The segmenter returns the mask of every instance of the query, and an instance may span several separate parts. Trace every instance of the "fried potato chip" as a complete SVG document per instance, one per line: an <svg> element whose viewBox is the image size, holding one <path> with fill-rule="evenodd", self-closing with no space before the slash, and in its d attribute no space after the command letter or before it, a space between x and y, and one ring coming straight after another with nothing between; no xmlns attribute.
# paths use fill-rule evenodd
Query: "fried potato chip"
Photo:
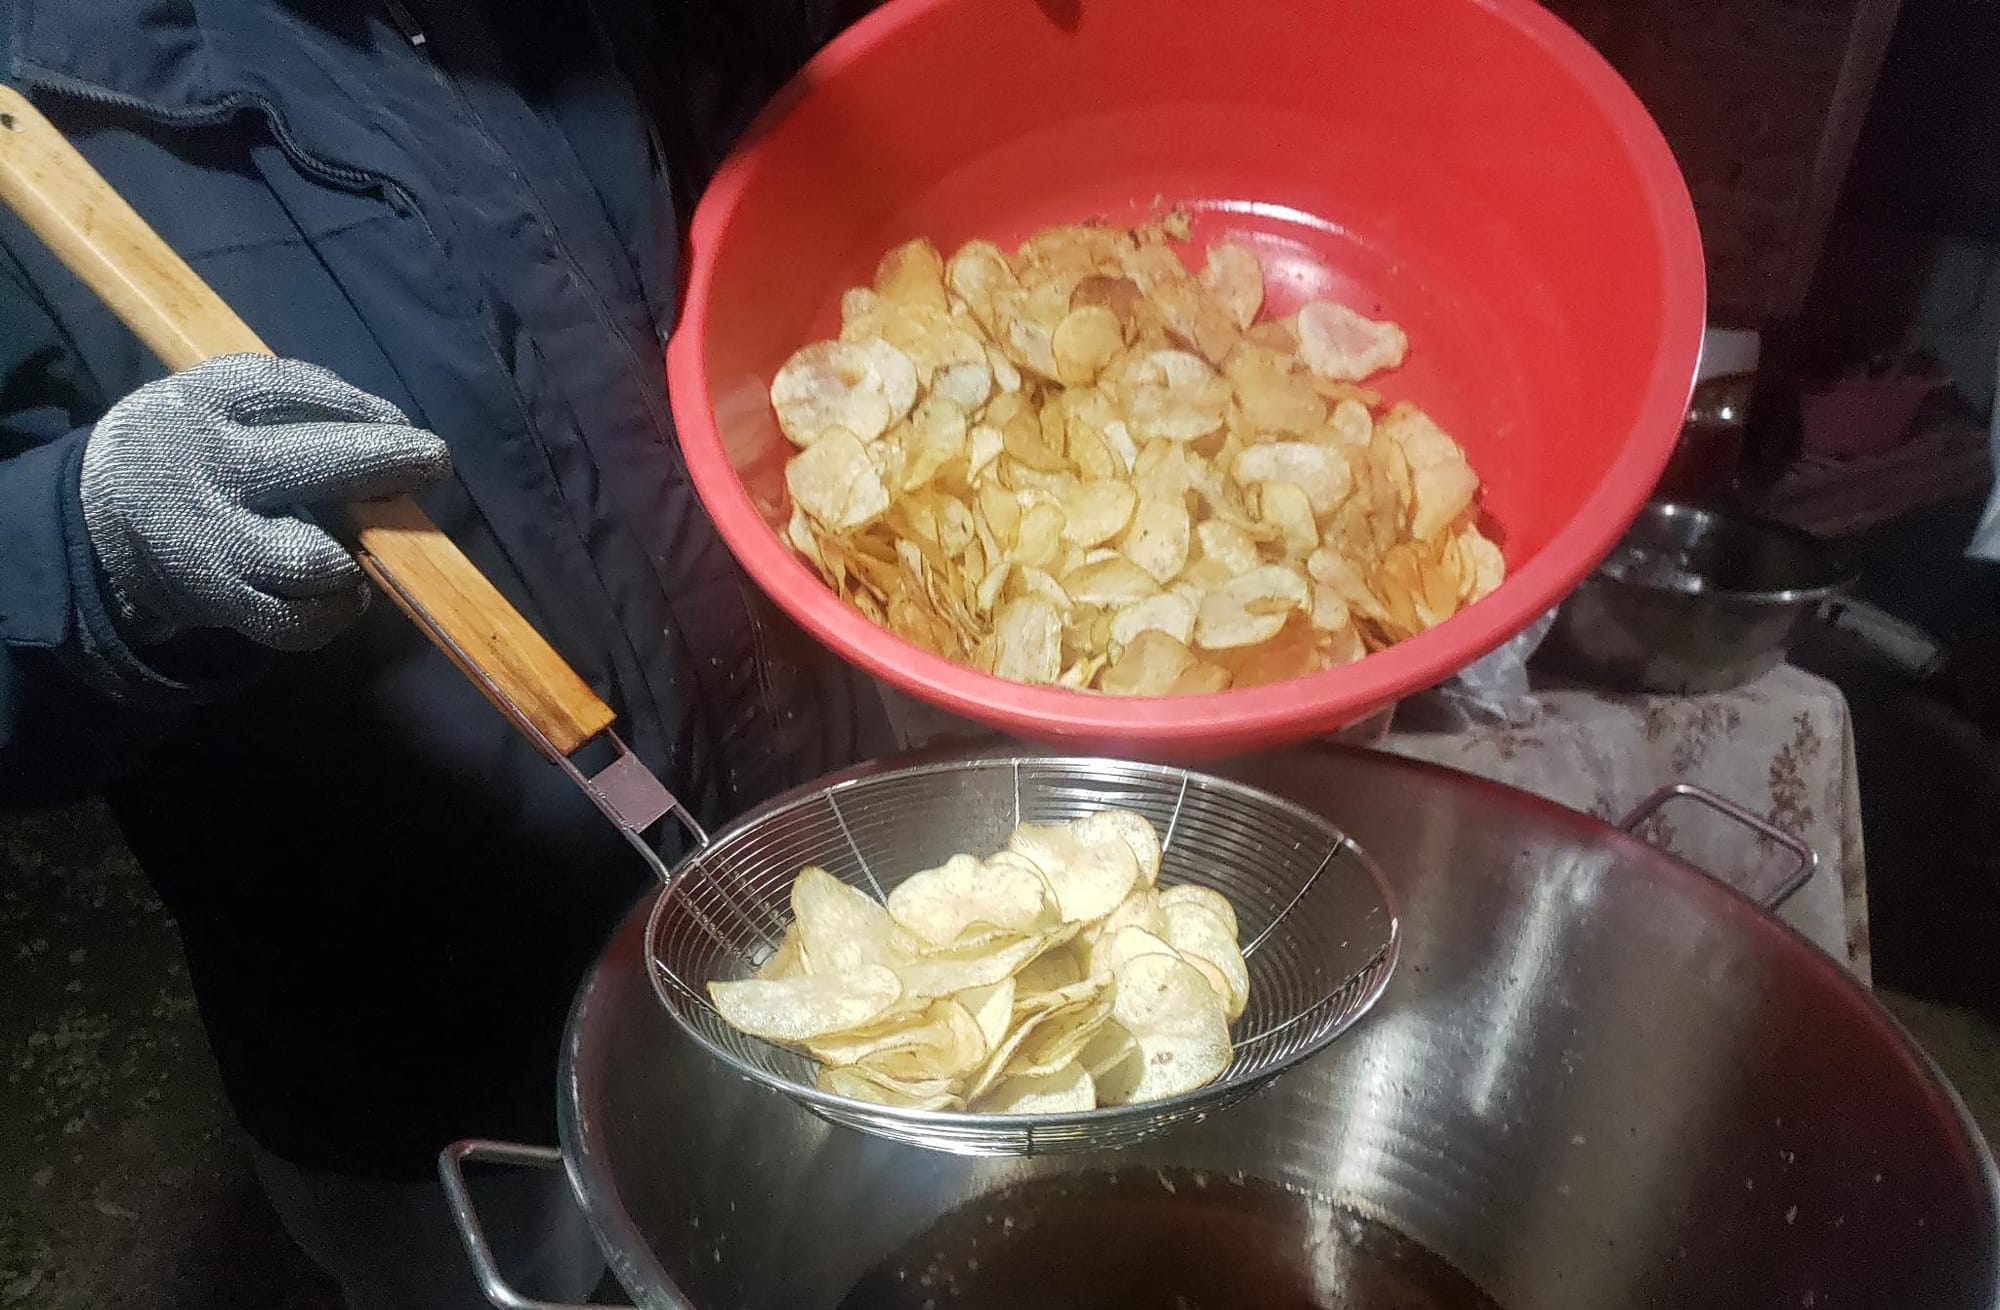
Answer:
<svg viewBox="0 0 2000 1310"><path fill-rule="evenodd" d="M920 237L893 248L882 257L875 271L872 287L878 295L887 300L944 311L948 308L944 283L944 263L941 255L929 240Z"/></svg>
<svg viewBox="0 0 2000 1310"><path fill-rule="evenodd" d="M1504 560L1498 546L1480 533L1477 527L1469 526L1459 532L1457 542L1469 566L1464 570L1465 584L1462 589L1462 598L1467 604L1481 599L1497 588L1503 577L1505 568Z"/></svg>
<svg viewBox="0 0 2000 1310"><path fill-rule="evenodd" d="M1091 425L1072 412L1069 417L1065 434L1066 455L1084 481L1113 483L1130 489L1129 467L1102 430Z"/></svg>
<svg viewBox="0 0 2000 1310"><path fill-rule="evenodd" d="M1044 601L1055 611L1059 618L1070 610L1075 603L1074 598L1052 577L1044 570L1028 565L1023 565L1015 569L1008 587L1013 597L1032 598Z"/></svg>
<svg viewBox="0 0 2000 1310"><path fill-rule="evenodd" d="M1197 615L1195 644L1209 650L1227 650L1256 645L1276 637L1283 630L1290 613L1309 611L1312 596L1303 577L1288 567L1266 564L1242 574L1203 596Z"/></svg>
<svg viewBox="0 0 2000 1310"><path fill-rule="evenodd" d="M1143 929L1157 937L1164 937L1165 921L1162 911L1161 891L1152 886L1137 886L1108 917L1088 930L1092 943L1114 935L1121 929L1129 926Z"/></svg>
<svg viewBox="0 0 2000 1310"><path fill-rule="evenodd" d="M1004 253L990 242L970 240L956 251L945 267L945 284L989 333L994 331L998 321L997 310L999 303L1021 293L1020 283Z"/></svg>
<svg viewBox="0 0 2000 1310"><path fill-rule="evenodd" d="M1243 484L1278 482L1293 484L1306 494L1313 515L1331 514L1354 487L1353 471L1343 452L1331 446L1312 442L1271 442L1248 447L1237 455L1232 474Z"/></svg>
<svg viewBox="0 0 2000 1310"><path fill-rule="evenodd" d="M1142 815L1128 810L1107 809L1095 812L1072 822L1070 828L1078 841L1090 845L1115 839L1123 843L1132 854L1138 866L1140 884L1149 888L1157 881L1163 857L1161 840L1152 823Z"/></svg>
<svg viewBox="0 0 2000 1310"><path fill-rule="evenodd" d="M1038 934L1055 927L1056 917L1047 886L1038 874L1008 863L992 867L971 856L958 854L941 866L914 874L889 892L885 910L893 920L925 942L938 946L949 946L971 929L985 927L1025 936Z"/></svg>
<svg viewBox="0 0 2000 1310"><path fill-rule="evenodd" d="M1142 876L1137 859L1121 832L1085 820L1054 826L1020 825L1009 840L1008 849L1034 863L1053 893L1064 921L1078 924L1107 916L1125 897Z"/></svg>
<svg viewBox="0 0 2000 1310"><path fill-rule="evenodd" d="M1314 388L1311 379L1293 367L1289 347L1281 352L1247 340L1239 345L1224 362L1224 371L1233 388L1244 426L1252 433L1304 436L1314 433L1329 421L1327 407Z"/></svg>
<svg viewBox="0 0 2000 1310"><path fill-rule="evenodd" d="M826 527L840 532L867 524L889 509L889 492L860 441L852 433L836 428L823 431L819 439L786 464L786 483L795 504Z"/></svg>
<svg viewBox="0 0 2000 1310"><path fill-rule="evenodd" d="M1373 619L1381 617L1383 612L1361 571L1348 555L1335 550L1322 548L1307 558L1307 570L1310 577L1327 587L1354 612Z"/></svg>
<svg viewBox="0 0 2000 1310"><path fill-rule="evenodd" d="M1037 996L1025 1003L1017 999L1011 1028L1004 1040L990 1050L982 1066L967 1077L967 1099L976 1099L1002 1079L1015 1065L1020 1052L1037 1039L1037 1032L1044 1023L1075 1013L1094 1004L1101 989L1097 985L1087 983Z"/></svg>
<svg viewBox="0 0 2000 1310"><path fill-rule="evenodd" d="M1070 289L1084 278L1118 268L1118 254L1131 240L1129 232L1112 225L1094 222L1046 227L1022 242L1012 261L1024 284L1056 286L1068 296Z"/></svg>
<svg viewBox="0 0 2000 1310"><path fill-rule="evenodd" d="M1002 979L991 985L963 990L954 997L973 1018L983 1037L988 1053L1005 1039L1011 1025L1016 988L1021 975L1017 974ZM1030 963L1022 972L1026 972L1049 955L1045 955Z"/></svg>
<svg viewBox="0 0 2000 1310"><path fill-rule="evenodd" d="M869 1028L827 1036L804 1043L808 1051L825 1065L867 1064L872 1071L909 1081L954 1077L978 1068L988 1055L987 1042L973 1015L953 999L941 998L933 1001L914 1016L893 1017Z"/></svg>
<svg viewBox="0 0 2000 1310"><path fill-rule="evenodd" d="M1296 319L1299 357L1316 374L1339 382L1360 382L1379 372L1401 366L1407 354L1408 342L1401 328L1394 323L1371 320L1340 304L1317 300L1301 308Z"/></svg>
<svg viewBox="0 0 2000 1310"><path fill-rule="evenodd" d="M1100 373L1125 344L1122 323L1112 310L1099 304L1070 309L1051 333L1051 354L1056 378L1066 386L1086 386L1094 382Z"/></svg>
<svg viewBox="0 0 2000 1310"><path fill-rule="evenodd" d="M1119 965L1136 956L1146 954L1163 954L1179 959L1179 954L1162 934L1136 924L1127 924L1116 931L1103 934L1091 947L1088 960L1089 977L1100 980L1112 977ZM1164 913L1161 917L1164 928Z"/></svg>
<svg viewBox="0 0 2000 1310"><path fill-rule="evenodd" d="M1029 683L1051 683L1060 672L1062 623L1056 607L1040 597L1021 597L1004 603L996 613L994 628L995 651L993 672L996 676Z"/></svg>
<svg viewBox="0 0 2000 1310"><path fill-rule="evenodd" d="M1372 440L1374 420L1367 406L1351 397L1335 403L1328 414L1325 431L1327 436L1335 445L1352 450L1366 449Z"/></svg>
<svg viewBox="0 0 2000 1310"><path fill-rule="evenodd" d="M975 1108L983 1112L1006 1115L1057 1113L1094 1109L1097 1103L1094 1081L1089 1071L1073 1061L1061 1068L1042 1075L1010 1075L981 1097Z"/></svg>
<svg viewBox="0 0 2000 1310"><path fill-rule="evenodd" d="M1140 498L1168 502L1184 502L1193 485L1186 450L1180 445L1162 440L1154 440L1137 449L1133 462L1132 479Z"/></svg>
<svg viewBox="0 0 2000 1310"><path fill-rule="evenodd" d="M1137 494L1127 482L1106 479L1079 482L1061 501L1065 519L1062 534L1065 540L1082 547L1095 547L1117 536L1130 524L1137 504Z"/></svg>
<svg viewBox="0 0 2000 1310"><path fill-rule="evenodd" d="M1001 395L1019 394L1024 386L1024 379L999 347L988 343L985 349L996 400Z"/></svg>
<svg viewBox="0 0 2000 1310"><path fill-rule="evenodd" d="M1304 489L1294 483L1278 480L1259 483L1258 513L1261 521L1275 529L1287 556L1301 561L1320 545L1320 533L1311 501Z"/></svg>
<svg viewBox="0 0 2000 1310"><path fill-rule="evenodd" d="M1099 690L1112 695L1139 696L1160 696L1175 694L1184 676L1202 663L1182 641L1162 631L1146 629L1126 644L1121 654L1099 675Z"/></svg>
<svg viewBox="0 0 2000 1310"><path fill-rule="evenodd" d="M1471 506L1480 483L1456 442L1423 413L1408 405L1397 405L1377 425L1400 449L1409 468L1412 500L1411 535L1419 541L1430 541L1449 527Z"/></svg>
<svg viewBox="0 0 2000 1310"><path fill-rule="evenodd" d="M992 369L985 361L977 361L952 363L938 369L931 385L933 396L951 400L967 413L975 412L987 403L994 391L994 381Z"/></svg>
<svg viewBox="0 0 2000 1310"><path fill-rule="evenodd" d="M1072 938L1075 926L1066 925L1060 930L1039 936L985 943L961 952L946 951L896 958L892 967L905 993L912 997L937 998L992 985L1013 975L1036 957Z"/></svg>
<svg viewBox="0 0 2000 1310"><path fill-rule="evenodd" d="M823 1068L816 1077L816 1086L821 1090L850 1099L907 1109L928 1110L963 1109L963 1098L950 1091L945 1081L911 1082L895 1079L862 1066Z"/></svg>
<svg viewBox="0 0 2000 1310"><path fill-rule="evenodd" d="M711 1000L726 1022L743 1032L769 1040L796 1043L862 1027L885 1013L903 997L903 986L894 972L881 965L869 965L850 972L765 980L711 982L708 987Z"/></svg>
<svg viewBox="0 0 2000 1310"><path fill-rule="evenodd" d="M1191 963L1205 963L1211 968L1203 970L1213 984L1219 985L1226 1004L1226 1018L1233 1023L1247 1007L1249 987L1248 969L1237 942L1233 916L1227 922L1201 903L1179 899L1161 908L1166 924L1165 941Z"/></svg>
<svg viewBox="0 0 2000 1310"><path fill-rule="evenodd" d="M1131 522L1119 543L1121 553L1161 584L1169 583L1186 566L1191 542L1192 523L1185 504L1179 499L1162 499L1142 495L1138 500Z"/></svg>
<svg viewBox="0 0 2000 1310"><path fill-rule="evenodd" d="M1175 955L1145 954L1126 959L1114 972L1113 1021L1130 1034L1139 1047L1143 1071L1136 1085L1127 1093L1126 1101L1145 1101L1176 1095L1211 1082L1226 1069L1233 1056L1223 1002L1200 972Z"/></svg>
<svg viewBox="0 0 2000 1310"><path fill-rule="evenodd" d="M1126 277L1101 274L1094 274L1080 279L1072 291L1070 302L1072 308L1102 307L1111 311L1124 329L1135 325L1144 296L1138 286Z"/></svg>
<svg viewBox="0 0 2000 1310"><path fill-rule="evenodd" d="M1185 347L1212 364L1220 364L1240 341L1240 332L1227 310L1208 295L1194 278L1183 275L1156 282L1148 292L1149 303L1158 313L1174 343Z"/></svg>
<svg viewBox="0 0 2000 1310"><path fill-rule="evenodd" d="M1279 318L1265 320L1256 324L1244 334L1244 340L1265 349L1274 351L1281 355L1296 355L1298 343L1295 314Z"/></svg>
<svg viewBox="0 0 2000 1310"><path fill-rule="evenodd" d="M1235 909L1226 896L1212 888L1198 884L1184 883L1157 888L1158 904L1162 911L1176 905L1195 905L1206 909L1224 922L1232 941L1238 936L1240 930Z"/></svg>
<svg viewBox="0 0 2000 1310"><path fill-rule="evenodd" d="M1200 276L1202 285L1227 313L1238 329L1249 329L1263 305L1264 293L1263 271L1255 253L1245 246L1231 242L1219 242L1208 247L1205 266Z"/></svg>
<svg viewBox="0 0 2000 1310"><path fill-rule="evenodd" d="M1087 974L1071 946L1047 950L1025 966L1014 976L1012 1003L1017 1011L1042 1010L1062 1001L1050 1001L1051 995L1064 992L1086 978Z"/></svg>
<svg viewBox="0 0 2000 1310"><path fill-rule="evenodd" d="M797 926L793 924L787 928L777 948L756 969L754 977L761 980L774 980L802 976L806 971L804 958Z"/></svg>
<svg viewBox="0 0 2000 1310"><path fill-rule="evenodd" d="M782 430L797 446L810 446L831 430L843 430L860 440L871 440L908 412L915 399L917 383L914 366L904 354L883 341L855 342L817 342L796 352L779 371L771 386L771 401Z"/></svg>
<svg viewBox="0 0 2000 1310"><path fill-rule="evenodd" d="M808 1040L804 1044L809 1053L824 1065L837 1066L852 1065L864 1059L892 1052L934 1045L939 1042L952 1043L950 1033L945 1027L921 1023L913 1025L892 1014L889 1019L869 1027Z"/></svg>
<svg viewBox="0 0 2000 1310"><path fill-rule="evenodd" d="M1318 636L1307 621L1294 614L1275 636L1259 644L1219 651L1214 658L1231 671L1231 688L1248 688L1268 685L1307 676L1321 668Z"/></svg>
<svg viewBox="0 0 2000 1310"><path fill-rule="evenodd" d="M1243 528L1223 520L1211 519L1198 524L1196 531L1204 559L1216 561L1227 571L1225 577L1247 572L1260 566L1262 559L1257 544Z"/></svg>
<svg viewBox="0 0 2000 1310"><path fill-rule="evenodd" d="M1228 382L1201 356L1178 350L1155 350L1137 358L1113 384L1122 390L1127 424L1134 438L1141 442L1157 439L1191 443L1222 428L1231 397Z"/></svg>
<svg viewBox="0 0 2000 1310"><path fill-rule="evenodd" d="M1187 277L1187 269L1173 250L1162 241L1149 234L1134 234L1140 238L1118 252L1119 265L1125 276L1149 296L1161 285Z"/></svg>
<svg viewBox="0 0 2000 1310"><path fill-rule="evenodd" d="M1029 1036L1017 1046L1004 1066L1004 1076L1044 1076L1072 1063L1080 1051L1109 1019L1114 1003L1109 989L1096 982L1084 982L1073 989L1082 994L1075 1000L1053 1006L1034 1021Z"/></svg>
<svg viewBox="0 0 2000 1310"><path fill-rule="evenodd" d="M815 975L839 975L885 962L896 927L884 907L862 890L848 884L818 866L806 866L794 882L790 902L807 971Z"/></svg>
<svg viewBox="0 0 2000 1310"><path fill-rule="evenodd" d="M963 1079L981 1068L989 1054L988 1044L974 1017L966 1008L951 998L938 998L923 1013L915 1029L928 1035L926 1042L880 1050L855 1062L874 1072L905 1082Z"/></svg>
<svg viewBox="0 0 2000 1310"><path fill-rule="evenodd" d="M953 461L964 458L967 452L968 426L965 410L955 401L933 391L913 411L903 441L906 459L900 484L903 491L913 491L927 486L942 468Z"/></svg>
<svg viewBox="0 0 2000 1310"><path fill-rule="evenodd" d="M1196 617L1196 603L1184 596L1171 592L1163 592L1130 602L1115 610L1110 622L1109 641L1122 651L1129 648L1142 633L1150 631L1164 634L1183 646L1191 640Z"/></svg>
<svg viewBox="0 0 2000 1310"><path fill-rule="evenodd" d="M1047 431L1037 415L1022 404L1009 406L1004 403L1009 397L1004 396L990 404L985 414L990 423L1000 418L999 430L1002 436L1004 454L1029 470L1062 475L1068 472L1067 462L1063 454L1049 445L1046 435Z"/></svg>
<svg viewBox="0 0 2000 1310"><path fill-rule="evenodd" d="M1077 1064L1091 1074L1100 1105L1117 1105L1131 1102L1144 1074L1144 1055L1132 1034L1112 1019L1106 1022L1078 1054Z"/></svg>
<svg viewBox="0 0 2000 1310"><path fill-rule="evenodd" d="M1021 368L1048 380L1059 380L1059 369L1054 351L1053 328L1027 317L1005 318L1002 333L1003 347L1012 361Z"/></svg>
<svg viewBox="0 0 2000 1310"><path fill-rule="evenodd" d="M1171 696L1215 694L1231 688L1231 674L1227 668L1209 661L1198 661L1182 673L1167 690L1166 694Z"/></svg>
<svg viewBox="0 0 2000 1310"><path fill-rule="evenodd" d="M1315 580L1312 587L1312 603L1310 618L1313 627L1324 632L1338 632L1348 627L1351 622L1351 610L1336 588Z"/></svg>
<svg viewBox="0 0 2000 1310"><path fill-rule="evenodd" d="M1095 563L1085 565L1065 575L1062 580L1065 591L1079 604L1117 608L1159 595L1159 585L1152 575L1122 555L1114 555Z"/></svg>

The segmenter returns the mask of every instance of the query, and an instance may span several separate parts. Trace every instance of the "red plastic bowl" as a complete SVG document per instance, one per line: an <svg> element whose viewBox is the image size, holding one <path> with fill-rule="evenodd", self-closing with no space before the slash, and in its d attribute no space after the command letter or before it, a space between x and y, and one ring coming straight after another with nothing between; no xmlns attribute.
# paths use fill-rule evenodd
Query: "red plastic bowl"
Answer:
<svg viewBox="0 0 2000 1310"><path fill-rule="evenodd" d="M673 408L694 486L744 568L800 623L839 654L920 699L1021 735L1143 754L1196 757L1285 743L1330 731L1449 676L1551 608L1609 551L1665 467L1689 398L1704 322L1703 262L1691 205L1672 155L1637 99L1587 44L1530 0L1039 0L892 0L808 64L719 173L693 219L683 316L667 352ZM767 381L793 349L837 329L837 300L893 243L924 234L946 249L974 235L1009 243L1050 222L1141 216L1161 197L1195 209L1197 242L1226 234L1252 242L1264 256L1276 308L1327 295L1406 326L1411 361L1377 386L1420 403L1460 440L1485 482L1483 508L1511 569L1500 590L1439 627L1347 667L1280 684L1207 696L1137 700L1008 683L925 652L880 629L835 596L779 539L786 445L767 407Z"/></svg>

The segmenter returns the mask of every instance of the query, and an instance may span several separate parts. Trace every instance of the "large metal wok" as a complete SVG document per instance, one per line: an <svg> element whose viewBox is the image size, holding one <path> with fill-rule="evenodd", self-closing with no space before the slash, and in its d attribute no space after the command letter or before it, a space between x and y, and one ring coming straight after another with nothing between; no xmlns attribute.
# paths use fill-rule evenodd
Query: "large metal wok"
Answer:
<svg viewBox="0 0 2000 1310"><path fill-rule="evenodd" d="M702 1057L658 1007L643 971L644 905L624 923L577 999L562 1060L559 1152L463 1142L446 1155L448 1183L465 1157L563 1165L616 1274L641 1306L659 1310L827 1310L867 1272L951 1210L1028 1179L1195 1169L1280 1183L1385 1223L1454 1266L1506 1310L1829 1307L1991 1310L2000 1304L2000 1191L1991 1159L1955 1096L1882 1008L1838 965L1746 897L1623 832L1509 788L1377 754L1328 748L1273 755L1221 770L1325 813L1376 855L1400 895L1407 943L1403 963L1375 1012L1342 1041L1237 1108L1114 1154L973 1160L897 1146L832 1126ZM519 1306L479 1248L476 1216L460 1212L495 1303Z"/></svg>

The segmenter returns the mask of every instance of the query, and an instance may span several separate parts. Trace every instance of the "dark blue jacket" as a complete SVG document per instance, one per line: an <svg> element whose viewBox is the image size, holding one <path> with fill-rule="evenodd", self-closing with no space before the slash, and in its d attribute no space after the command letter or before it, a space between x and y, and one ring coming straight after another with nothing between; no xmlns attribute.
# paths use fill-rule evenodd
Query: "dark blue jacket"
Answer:
<svg viewBox="0 0 2000 1310"><path fill-rule="evenodd" d="M450 444L457 477L424 500L430 513L616 709L628 741L711 824L778 788L884 747L872 691L780 620L735 568L691 493L669 423L660 354L676 296L675 181L684 197L749 106L820 37L824 16L774 0L657 0L627 8L610 0L0 0L3 70L278 353L314 361L395 403ZM470 1133L548 1138L557 1037L570 994L604 934L647 877L609 828L385 602L323 653L275 659L210 633L155 650L131 650L111 627L77 509L77 462L90 425L112 402L161 371L140 345L10 217L0 221L0 802L39 803L105 789L134 850L180 923L205 1020L239 1114L262 1144L308 1166L415 1176L443 1140Z"/></svg>

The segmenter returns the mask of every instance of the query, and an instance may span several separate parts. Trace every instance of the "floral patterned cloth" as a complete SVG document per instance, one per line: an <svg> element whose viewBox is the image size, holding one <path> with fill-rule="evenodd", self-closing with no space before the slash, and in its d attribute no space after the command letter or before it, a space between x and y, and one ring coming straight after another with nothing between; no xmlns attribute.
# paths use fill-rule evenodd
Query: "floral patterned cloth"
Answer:
<svg viewBox="0 0 2000 1310"><path fill-rule="evenodd" d="M1851 723L1845 700L1832 684L1788 665L1734 691L1690 697L1620 696L1570 687L1539 687L1517 723L1476 726L1455 732L1429 733L1392 729L1375 743L1380 749L1472 772L1616 823L1662 785L1692 783L1742 806L1810 845L1819 859L1813 878L1779 911L1783 918L1867 982L1870 977L1863 840ZM1675 801L1640 829L1647 838L1754 894L1777 885L1795 864L1777 845L1688 801Z"/></svg>

